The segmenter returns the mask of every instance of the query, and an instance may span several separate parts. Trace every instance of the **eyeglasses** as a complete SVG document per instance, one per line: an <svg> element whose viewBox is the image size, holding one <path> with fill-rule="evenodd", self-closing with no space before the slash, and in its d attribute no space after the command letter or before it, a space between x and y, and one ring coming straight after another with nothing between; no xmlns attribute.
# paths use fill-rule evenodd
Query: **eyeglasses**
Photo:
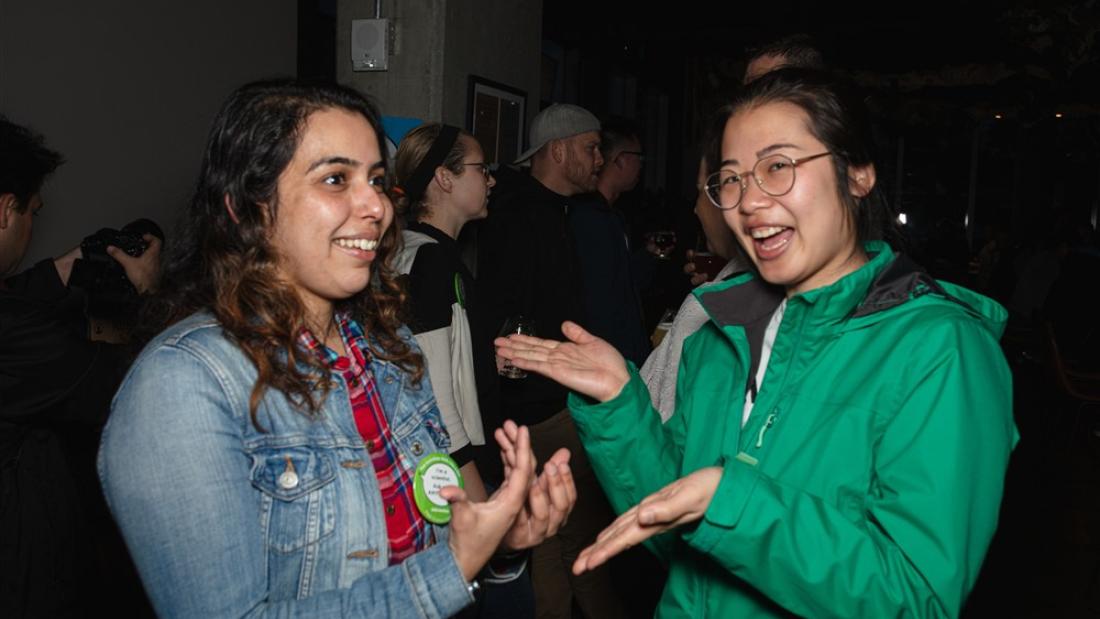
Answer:
<svg viewBox="0 0 1100 619"><path fill-rule="evenodd" d="M487 182L491 178L491 169L490 164L483 162L476 162L474 163L462 163L461 166L478 166L485 178Z"/></svg>
<svg viewBox="0 0 1100 619"><path fill-rule="evenodd" d="M624 150L620 151L618 156L625 155L635 155L638 159L640 163L644 163L646 159L645 154L641 151L632 151Z"/></svg>
<svg viewBox="0 0 1100 619"><path fill-rule="evenodd" d="M739 206L748 187L746 178L751 175L757 185L765 194L775 197L784 195L791 191L795 182L795 168L799 165L833 153L827 152L796 159L777 154L765 157L757 161L750 172L743 174L730 170L721 170L708 176L704 184L704 190L711 202L719 209L730 210Z"/></svg>

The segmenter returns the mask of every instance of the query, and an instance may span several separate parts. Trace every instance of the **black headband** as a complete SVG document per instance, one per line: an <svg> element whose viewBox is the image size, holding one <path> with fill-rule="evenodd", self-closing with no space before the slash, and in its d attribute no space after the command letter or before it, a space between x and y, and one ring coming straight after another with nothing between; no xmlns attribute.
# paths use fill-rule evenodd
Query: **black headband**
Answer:
<svg viewBox="0 0 1100 619"><path fill-rule="evenodd" d="M442 165L456 143L460 130L456 127L448 125L441 125L440 131L427 153L414 170L402 187L410 204L415 204L421 199L437 168Z"/></svg>

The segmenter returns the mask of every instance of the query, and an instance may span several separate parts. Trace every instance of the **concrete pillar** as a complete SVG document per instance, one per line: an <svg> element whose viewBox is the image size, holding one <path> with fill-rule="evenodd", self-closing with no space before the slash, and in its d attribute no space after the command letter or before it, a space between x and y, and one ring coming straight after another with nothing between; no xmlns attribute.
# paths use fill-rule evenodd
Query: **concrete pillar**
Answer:
<svg viewBox="0 0 1100 619"><path fill-rule="evenodd" d="M377 98L385 115L416 117L466 127L468 114L467 103L469 76L475 75L525 91L528 122L538 110L541 67L541 0L382 0L381 17L391 21L391 52L388 71L353 72L351 62L350 37L352 20L374 18L376 3L372 0L337 0L337 80Z"/></svg>

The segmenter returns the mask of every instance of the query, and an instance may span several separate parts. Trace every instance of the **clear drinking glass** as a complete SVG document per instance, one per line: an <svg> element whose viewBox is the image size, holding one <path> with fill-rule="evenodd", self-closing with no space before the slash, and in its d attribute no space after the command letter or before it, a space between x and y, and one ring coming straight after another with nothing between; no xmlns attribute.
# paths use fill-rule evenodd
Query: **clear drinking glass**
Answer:
<svg viewBox="0 0 1100 619"><path fill-rule="evenodd" d="M522 315L518 315L507 318L499 333L499 337L506 337L513 334L517 334L535 336L536 334L533 320L526 318ZM502 359L502 364L498 366L498 373L502 376L514 379L521 379L527 377L527 372L515 366L507 359Z"/></svg>

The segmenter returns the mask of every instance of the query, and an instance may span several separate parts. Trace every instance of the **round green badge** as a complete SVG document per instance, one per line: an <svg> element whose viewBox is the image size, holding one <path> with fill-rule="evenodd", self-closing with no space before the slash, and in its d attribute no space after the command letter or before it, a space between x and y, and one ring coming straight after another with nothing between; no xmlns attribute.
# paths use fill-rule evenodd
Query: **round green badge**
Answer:
<svg viewBox="0 0 1100 619"><path fill-rule="evenodd" d="M447 455L440 453L432 453L422 459L416 469L413 482L414 498L417 506L422 515L427 521L441 525L448 523L451 518L451 508L445 499L440 496L439 490L447 486L457 486L464 489L463 480L457 463Z"/></svg>

